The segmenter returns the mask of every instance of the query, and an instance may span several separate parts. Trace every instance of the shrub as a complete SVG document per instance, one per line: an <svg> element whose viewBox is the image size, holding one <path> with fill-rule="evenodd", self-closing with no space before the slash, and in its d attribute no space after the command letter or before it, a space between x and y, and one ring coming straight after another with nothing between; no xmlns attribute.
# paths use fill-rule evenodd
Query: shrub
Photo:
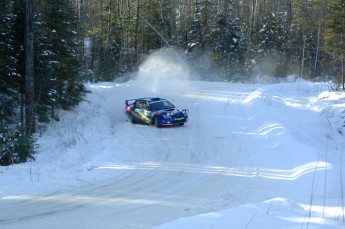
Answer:
<svg viewBox="0 0 345 229"><path fill-rule="evenodd" d="M26 136L24 129L20 124L17 127L11 130L11 129L0 127L0 165L5 166L11 165L13 164L26 162L29 160L34 160L34 140L33 136Z"/></svg>

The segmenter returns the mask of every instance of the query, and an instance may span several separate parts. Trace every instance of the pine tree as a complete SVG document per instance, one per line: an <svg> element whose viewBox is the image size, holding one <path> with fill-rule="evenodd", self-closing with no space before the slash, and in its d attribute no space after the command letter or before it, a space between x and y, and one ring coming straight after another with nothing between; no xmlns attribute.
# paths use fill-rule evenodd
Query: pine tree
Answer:
<svg viewBox="0 0 345 229"><path fill-rule="evenodd" d="M38 24L39 37L36 38L36 43L38 47L36 60L38 67L36 74L38 97L39 104L38 109L41 121L45 121L49 120L48 110L52 119L56 117L55 109L61 107L65 109L69 109L80 102L85 91L82 82L83 80L79 73L79 57L77 52L78 48L76 29L76 18L74 9L69 1L59 0L45 0L45 11L42 16L41 20Z"/></svg>
<svg viewBox="0 0 345 229"><path fill-rule="evenodd" d="M24 162L33 158L34 152L34 144L32 135L26 133L26 130L22 124L24 119L23 114L24 102L24 74L25 70L24 61L24 37L23 18L24 6L22 1L9 1L4 3L0 9L0 48L2 55L0 57L0 165L8 165L16 163Z"/></svg>
<svg viewBox="0 0 345 229"><path fill-rule="evenodd" d="M212 45L213 60L217 66L218 71L222 78L230 81L237 80L236 76L243 72L244 54L245 47L240 36L240 32L241 28L239 25L239 21L237 18L231 19L222 14L220 14L214 27L212 31L210 44Z"/></svg>
<svg viewBox="0 0 345 229"><path fill-rule="evenodd" d="M0 126L4 126L9 121L9 117L12 115L14 106L13 107L14 99L16 93L13 89L13 79L17 77L16 69L14 67L16 60L13 54L13 41L12 30L14 19L11 9L14 7L9 2L5 2L0 9L0 50L1 54L0 57L0 121L1 119Z"/></svg>
<svg viewBox="0 0 345 229"><path fill-rule="evenodd" d="M280 77L285 77L286 71L282 69L283 61L284 63L283 57L285 56L286 48L284 31L283 26L283 22L285 16L283 12L276 13L269 13L262 15L257 19L253 29L254 33L252 35L252 41L254 45L256 53L256 57L255 62L258 69L258 73L269 76Z"/></svg>
<svg viewBox="0 0 345 229"><path fill-rule="evenodd" d="M337 63L338 68L340 73L339 76L339 80L341 83L343 91L345 88L345 74L344 70L345 66L345 0L334 0L331 5L330 22L330 26L327 31L326 38L326 43L325 50L333 55Z"/></svg>

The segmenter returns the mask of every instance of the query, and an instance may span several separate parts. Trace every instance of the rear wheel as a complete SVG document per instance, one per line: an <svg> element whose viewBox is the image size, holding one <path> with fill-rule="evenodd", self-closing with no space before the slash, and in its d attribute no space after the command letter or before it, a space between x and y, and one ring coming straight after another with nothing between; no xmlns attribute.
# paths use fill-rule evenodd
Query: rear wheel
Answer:
<svg viewBox="0 0 345 229"><path fill-rule="evenodd" d="M128 117L131 123L135 123L135 119L132 113L130 113L129 112Z"/></svg>

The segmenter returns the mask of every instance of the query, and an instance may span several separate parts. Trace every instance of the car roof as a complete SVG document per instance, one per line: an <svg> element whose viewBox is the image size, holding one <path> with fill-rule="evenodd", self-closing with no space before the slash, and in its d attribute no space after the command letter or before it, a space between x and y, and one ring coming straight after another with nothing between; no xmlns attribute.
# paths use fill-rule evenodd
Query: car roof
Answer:
<svg viewBox="0 0 345 229"><path fill-rule="evenodd" d="M149 102L149 103L154 102L162 101L166 101L166 99L162 98L155 97L153 98L141 98L136 100L143 100Z"/></svg>

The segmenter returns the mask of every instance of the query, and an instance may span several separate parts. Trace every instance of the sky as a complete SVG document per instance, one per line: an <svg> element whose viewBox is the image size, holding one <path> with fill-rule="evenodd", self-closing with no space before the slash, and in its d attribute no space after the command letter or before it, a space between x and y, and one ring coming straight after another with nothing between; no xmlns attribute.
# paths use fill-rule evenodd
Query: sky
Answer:
<svg viewBox="0 0 345 229"><path fill-rule="evenodd" d="M310 228L315 229L332 228L344 228L344 177L345 92L332 90L334 86L331 82L314 83L296 79L284 83L270 84L238 84L226 82L209 82L195 80L191 70L176 56L155 52L143 64L134 78L124 82L103 82L95 84L87 83L88 94L85 101L71 111L58 110L59 120L40 126L37 135L37 153L35 161L0 168L0 228L140 228L169 229L184 228L188 229L269 228ZM189 109L189 122L182 127L161 128L140 124L131 124L125 113L125 99L153 96L166 98L180 109Z"/></svg>

